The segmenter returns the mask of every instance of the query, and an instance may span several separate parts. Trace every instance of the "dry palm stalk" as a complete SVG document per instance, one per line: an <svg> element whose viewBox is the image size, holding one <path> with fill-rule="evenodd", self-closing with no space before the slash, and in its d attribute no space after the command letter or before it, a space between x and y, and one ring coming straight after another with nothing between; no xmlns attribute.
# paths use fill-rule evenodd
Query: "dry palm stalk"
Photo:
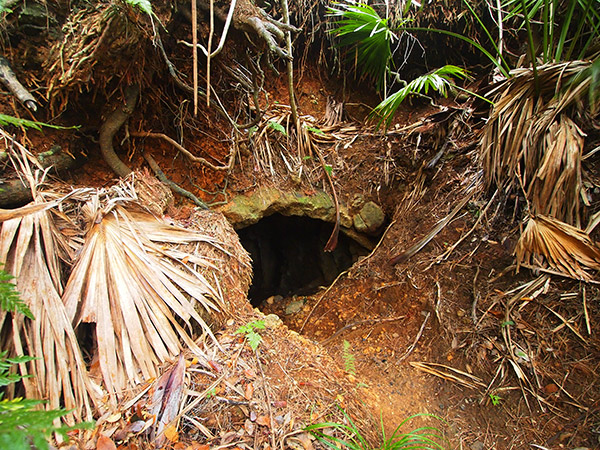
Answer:
<svg viewBox="0 0 600 450"><path fill-rule="evenodd" d="M447 216L440 220L436 226L423 238L407 250L395 256L389 260L389 264L394 265L399 263L405 261L419 252L441 231L449 224L460 211L471 199L477 190L475 187L471 187L464 197Z"/></svg>
<svg viewBox="0 0 600 450"><path fill-rule="evenodd" d="M586 233L579 229L551 217L542 215L531 216L517 244L515 251L518 267L523 264L534 264L534 260L539 265L545 262L553 269L569 277L585 281L592 280L594 276L587 271L592 270L600 270L600 247Z"/></svg>
<svg viewBox="0 0 600 450"><path fill-rule="evenodd" d="M410 362L411 366L430 374L444 379L450 381L456 382L466 387L473 389L485 388L486 386L481 379L463 371L461 371L452 367L436 363L418 362Z"/></svg>

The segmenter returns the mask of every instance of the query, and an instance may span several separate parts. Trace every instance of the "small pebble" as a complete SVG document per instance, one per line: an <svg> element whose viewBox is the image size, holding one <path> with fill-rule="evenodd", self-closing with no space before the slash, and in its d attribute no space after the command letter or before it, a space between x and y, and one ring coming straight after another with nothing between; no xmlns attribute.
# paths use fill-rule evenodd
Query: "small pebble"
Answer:
<svg viewBox="0 0 600 450"><path fill-rule="evenodd" d="M473 450L484 450L485 446L483 442L479 441L477 441L473 443L470 448Z"/></svg>

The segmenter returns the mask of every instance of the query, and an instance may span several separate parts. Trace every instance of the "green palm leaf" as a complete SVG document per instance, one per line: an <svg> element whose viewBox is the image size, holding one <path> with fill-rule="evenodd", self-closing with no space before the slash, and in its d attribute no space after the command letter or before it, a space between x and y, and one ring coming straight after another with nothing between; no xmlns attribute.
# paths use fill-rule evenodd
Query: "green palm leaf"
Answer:
<svg viewBox="0 0 600 450"><path fill-rule="evenodd" d="M356 49L356 59L363 75L370 77L374 80L379 90L383 85L386 72L392 56L391 43L398 39L396 35L390 28L387 19L383 19L371 6L359 3L334 3L334 6L328 8L328 15L340 19L335 22L336 28L331 31L339 40L339 45L352 47Z"/></svg>
<svg viewBox="0 0 600 450"><path fill-rule="evenodd" d="M447 98L449 88L454 85L453 78L466 79L468 75L466 70L456 66L450 65L446 65L431 72L417 78L395 93L389 96L373 109L370 118L379 117L378 126L385 121L386 129L390 124L394 114L400 105L409 95L422 93L427 95L430 89L437 92Z"/></svg>

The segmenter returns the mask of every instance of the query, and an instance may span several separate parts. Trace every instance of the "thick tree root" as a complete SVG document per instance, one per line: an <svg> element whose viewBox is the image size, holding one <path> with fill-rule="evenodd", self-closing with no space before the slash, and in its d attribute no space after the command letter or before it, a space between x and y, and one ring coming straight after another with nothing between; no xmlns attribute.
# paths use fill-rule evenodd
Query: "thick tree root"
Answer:
<svg viewBox="0 0 600 450"><path fill-rule="evenodd" d="M27 182L18 178L13 179L0 181L0 208L11 208L24 205L32 201L32 194L31 189ZM81 165L86 159L82 156L75 159L67 153L61 152L51 156L46 156L43 160L38 156L41 167L46 168L52 166L51 173L57 172L58 174L67 172Z"/></svg>
<svg viewBox="0 0 600 450"><path fill-rule="evenodd" d="M135 107L139 93L139 86L135 85L128 87L125 92L125 101L123 105L115 110L107 119L101 127L99 133L99 142L101 151L104 159L109 166L118 176L123 178L130 174L132 171L128 166L119 159L114 150L112 142L115 135L121 127L131 115Z"/></svg>
<svg viewBox="0 0 600 450"><path fill-rule="evenodd" d="M20 83L12 70L8 61L4 57L0 57L0 81L2 81L10 91L21 103L31 110L36 111L37 109L37 102L28 90Z"/></svg>
<svg viewBox="0 0 600 450"><path fill-rule="evenodd" d="M203 209L209 209L207 205L190 192L182 188L178 185L172 181L167 178L167 177L157 164L153 157L146 153L142 154L146 160L158 179L162 182L166 184L173 192L185 197L191 200L198 206Z"/></svg>

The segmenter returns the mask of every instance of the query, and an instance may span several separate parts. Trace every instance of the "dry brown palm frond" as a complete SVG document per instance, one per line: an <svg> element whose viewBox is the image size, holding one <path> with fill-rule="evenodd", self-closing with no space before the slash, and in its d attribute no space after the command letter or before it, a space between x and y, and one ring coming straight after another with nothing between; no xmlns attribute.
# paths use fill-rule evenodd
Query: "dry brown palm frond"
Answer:
<svg viewBox="0 0 600 450"><path fill-rule="evenodd" d="M495 102L490 118L484 130L482 141L482 153L486 187L493 185L500 187L512 185L515 191L522 187L529 199L532 214L546 214L580 227L579 200L582 191L581 170L581 154L583 150L584 134L567 115L589 87L589 79L579 83L568 83L591 63L576 61L567 63L545 65L538 68L541 91L537 92L531 69L519 69L512 72L513 76L496 86L489 95Z"/></svg>
<svg viewBox="0 0 600 450"><path fill-rule="evenodd" d="M566 276L585 281L593 279L593 275L587 271L592 270L600 270L600 246L589 237L584 231L548 216L538 215L529 219L528 223L517 244L515 251L518 266L524 264L529 264L539 265L545 262L553 269Z"/></svg>
<svg viewBox="0 0 600 450"><path fill-rule="evenodd" d="M117 393L144 380L155 377L159 364L178 354L185 346L202 355L192 338L192 327L196 325L212 336L211 331L200 315L197 306L208 311L217 311L217 303L222 303L218 288L187 264L210 265L200 255L171 248L167 245L206 242L217 243L201 233L170 225L147 213L135 210L129 211L122 205L111 206L107 212L101 210L99 202L91 201L84 207L85 220L90 226L85 236L85 241L66 286L63 298L69 317L77 325L83 322L96 324L97 355L103 380L113 402Z"/></svg>
<svg viewBox="0 0 600 450"><path fill-rule="evenodd" d="M60 250L67 243L57 242L59 235L53 227L50 211L41 211L19 218L3 222L0 232L0 259L7 271L15 276L17 288L33 314L34 320L7 313L4 318L2 346L17 355L28 354L38 356L37 360L18 366L22 375L33 374L33 378L23 380L28 397L48 399L47 407L53 409L64 407L74 412L65 419L74 420L91 419L95 408L99 408L102 391L90 380L72 325L60 296L62 289L61 272L58 257Z"/></svg>

